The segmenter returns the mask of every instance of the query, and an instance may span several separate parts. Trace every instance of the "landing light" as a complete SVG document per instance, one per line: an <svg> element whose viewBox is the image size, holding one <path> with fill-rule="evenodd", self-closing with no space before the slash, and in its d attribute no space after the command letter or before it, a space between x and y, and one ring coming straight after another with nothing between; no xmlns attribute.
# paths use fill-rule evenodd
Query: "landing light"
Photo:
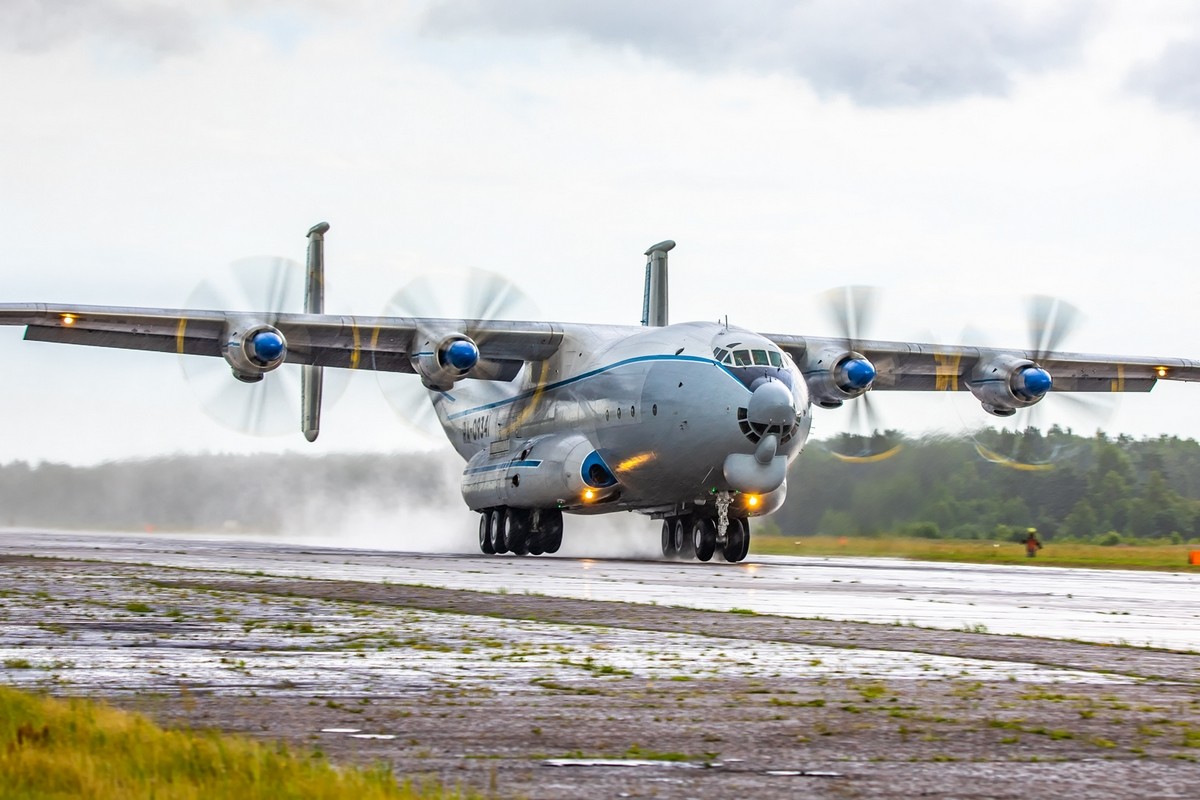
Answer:
<svg viewBox="0 0 1200 800"><path fill-rule="evenodd" d="M746 505L752 508L757 507L760 501L760 497L754 494L746 495Z"/></svg>
<svg viewBox="0 0 1200 800"><path fill-rule="evenodd" d="M595 492L591 489L586 489L583 494L584 499L588 501L592 500L595 496Z"/></svg>
<svg viewBox="0 0 1200 800"><path fill-rule="evenodd" d="M62 323L66 326L70 326L74 324L77 318L73 315L68 313L62 315Z"/></svg>
<svg viewBox="0 0 1200 800"><path fill-rule="evenodd" d="M1158 377L1163 378L1167 376L1168 370L1165 366L1158 366L1155 371Z"/></svg>

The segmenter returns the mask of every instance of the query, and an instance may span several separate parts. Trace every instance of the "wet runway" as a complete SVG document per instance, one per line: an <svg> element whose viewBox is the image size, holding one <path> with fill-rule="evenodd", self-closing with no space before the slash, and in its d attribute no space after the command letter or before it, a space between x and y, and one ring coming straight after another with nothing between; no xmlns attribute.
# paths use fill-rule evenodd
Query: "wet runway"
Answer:
<svg viewBox="0 0 1200 800"><path fill-rule="evenodd" d="M401 776L427 776L494 795L596 800L619 796L867 797L967 796L1190 797L1200 748L1200 669L1194 654L1059 641L1077 639L1195 650L1195 575L934 564L864 559L754 558L740 565L569 557L531 558L398 552L259 537L0 531L0 682L28 689L104 699L169 725L210 727L323 750L338 763L387 763Z"/></svg>
<svg viewBox="0 0 1200 800"><path fill-rule="evenodd" d="M722 610L736 609L795 617L888 623L1189 650L1200 649L1200 574L925 563L883 559L755 557L739 565L556 557L526 558L345 549L265 538L161 534L131 535L48 532L0 531L0 553L88 559L288 576L406 584Z"/></svg>

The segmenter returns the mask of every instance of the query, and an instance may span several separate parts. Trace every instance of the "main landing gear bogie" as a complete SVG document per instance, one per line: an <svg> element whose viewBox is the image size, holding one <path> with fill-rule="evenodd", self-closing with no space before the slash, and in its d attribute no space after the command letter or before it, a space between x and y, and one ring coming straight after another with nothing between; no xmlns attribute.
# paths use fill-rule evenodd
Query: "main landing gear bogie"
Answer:
<svg viewBox="0 0 1200 800"><path fill-rule="evenodd" d="M557 552L561 545L563 530L562 511L557 509L524 509L499 507L481 510L479 541L481 553L490 554L540 555Z"/></svg>
<svg viewBox="0 0 1200 800"><path fill-rule="evenodd" d="M712 517L697 515L685 516L664 518L662 525L661 548L663 556L670 559L689 560L694 557L702 562L710 561L718 551L726 562L735 563L742 561L747 557L750 543L749 522L746 518L729 516L725 542L718 542L717 523Z"/></svg>

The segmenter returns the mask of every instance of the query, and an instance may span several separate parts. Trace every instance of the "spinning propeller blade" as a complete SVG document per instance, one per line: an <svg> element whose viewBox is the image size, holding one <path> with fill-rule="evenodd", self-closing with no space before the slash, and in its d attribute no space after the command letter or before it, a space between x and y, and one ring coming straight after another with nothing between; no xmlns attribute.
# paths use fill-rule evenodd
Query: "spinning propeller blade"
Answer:
<svg viewBox="0 0 1200 800"><path fill-rule="evenodd" d="M224 359L181 355L180 362L183 373L204 413L218 423L233 430L258 436L276 436L294 432L301 415L301 367L285 364L266 374L261 381L247 384L234 379ZM293 259L271 256L261 256L237 260L197 285L184 303L186 308L258 313L265 324L273 324L275 317L285 311L298 311L304 308L305 288L305 269ZM333 370L323 392L325 402L332 402L343 393L349 381L349 370ZM305 342L293 339L287 342L288 348L302 348Z"/></svg>
<svg viewBox="0 0 1200 800"><path fill-rule="evenodd" d="M881 422L869 390L860 396L847 401L851 406L849 424L839 438L829 445L830 451L837 459L853 463L868 463L888 459L900 451L901 445L880 431ZM858 351L873 320L879 292L876 287L854 285L832 289L822 295L824 311L840 336L848 340L850 350Z"/></svg>
<svg viewBox="0 0 1200 800"><path fill-rule="evenodd" d="M395 293L382 312L386 316L438 318L469 320L504 320L537 319L538 313L535 304L520 288L503 276L486 270L467 268L419 275ZM432 438L441 438L443 434L432 402L444 402L412 376L376 370L376 376L385 398L399 417L417 431ZM485 349L486 337L475 339L480 349ZM474 335L470 330L459 332Z"/></svg>

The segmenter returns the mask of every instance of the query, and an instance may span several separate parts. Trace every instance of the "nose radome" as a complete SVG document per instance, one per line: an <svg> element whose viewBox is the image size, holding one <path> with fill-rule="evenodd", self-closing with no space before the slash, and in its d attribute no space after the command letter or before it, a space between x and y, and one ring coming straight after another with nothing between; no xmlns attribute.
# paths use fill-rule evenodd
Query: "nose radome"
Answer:
<svg viewBox="0 0 1200 800"><path fill-rule="evenodd" d="M791 391L781 382L772 380L760 384L751 395L747 411L747 419L752 423L764 425L787 425L795 421L796 409Z"/></svg>

